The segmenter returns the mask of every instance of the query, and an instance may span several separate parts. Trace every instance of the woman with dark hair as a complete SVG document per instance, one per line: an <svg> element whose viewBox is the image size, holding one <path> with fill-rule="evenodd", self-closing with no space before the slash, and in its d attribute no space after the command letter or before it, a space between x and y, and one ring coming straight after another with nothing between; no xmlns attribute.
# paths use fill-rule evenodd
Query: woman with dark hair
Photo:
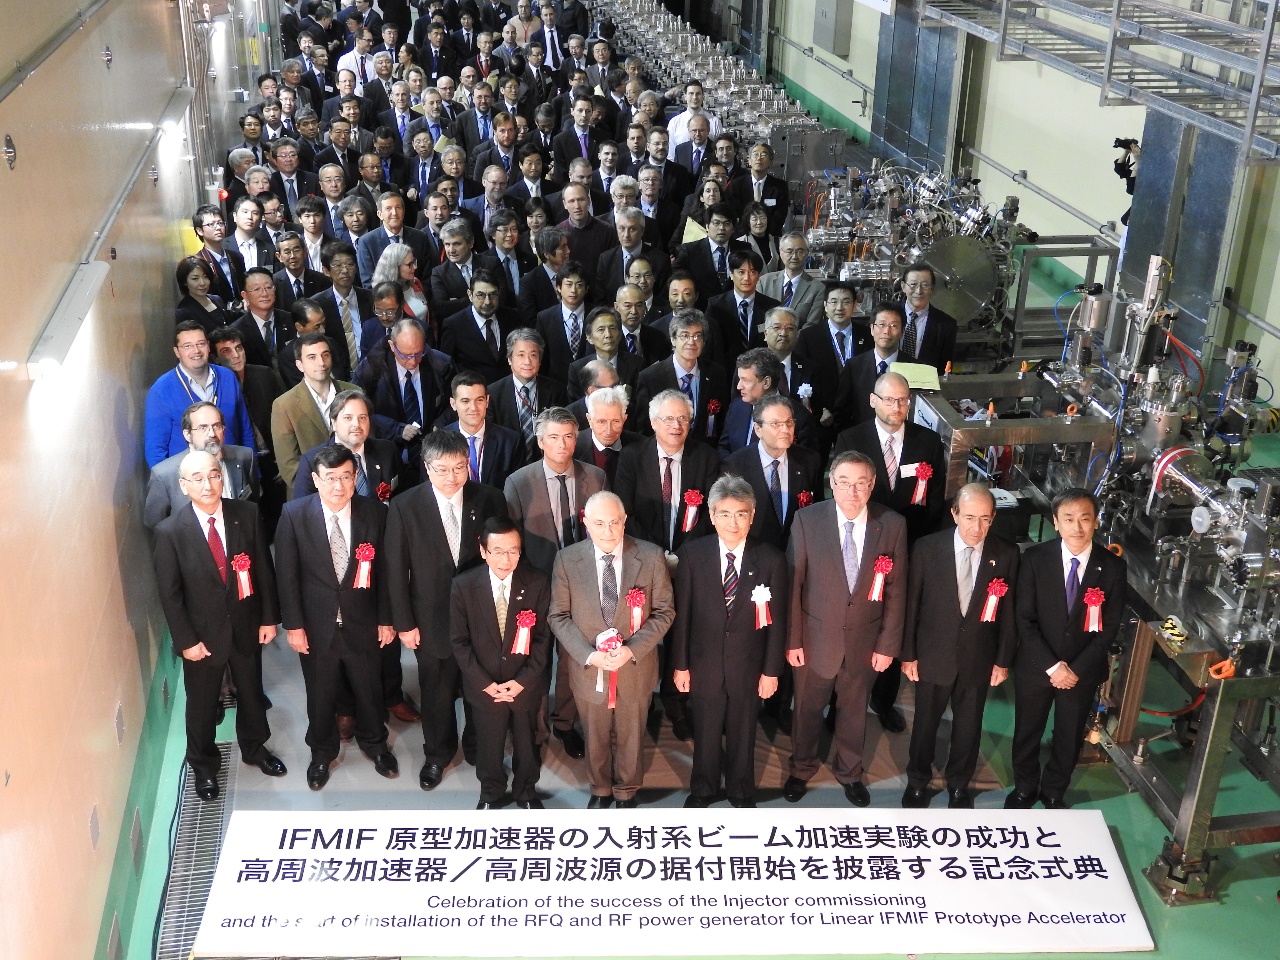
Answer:
<svg viewBox="0 0 1280 960"><path fill-rule="evenodd" d="M723 202L723 191L719 182L712 179L704 179L687 201L675 231L669 241L669 250L676 251L686 240L686 230L691 220L705 230L707 218L707 211L711 206Z"/></svg>
<svg viewBox="0 0 1280 960"><path fill-rule="evenodd" d="M231 322L222 300L209 292L215 281L212 267L204 260L195 256L182 258L177 267L175 277L176 283L182 296L175 309L175 325L187 321L197 322L208 333Z"/></svg>
<svg viewBox="0 0 1280 960"><path fill-rule="evenodd" d="M744 232L738 239L746 243L759 254L764 263L762 274L779 269L780 257L779 240L768 232L769 211L762 202L752 201L744 209L740 222L740 229Z"/></svg>
<svg viewBox="0 0 1280 960"><path fill-rule="evenodd" d="M405 42L399 47L396 64L393 68L392 75L393 80L407 80L406 74L409 68L418 64L419 51L416 45L411 42Z"/></svg>
<svg viewBox="0 0 1280 960"><path fill-rule="evenodd" d="M550 205L544 197L530 197L525 203L522 211L526 228L522 232L522 237L526 238L537 234L543 227L556 225L552 222L552 211Z"/></svg>

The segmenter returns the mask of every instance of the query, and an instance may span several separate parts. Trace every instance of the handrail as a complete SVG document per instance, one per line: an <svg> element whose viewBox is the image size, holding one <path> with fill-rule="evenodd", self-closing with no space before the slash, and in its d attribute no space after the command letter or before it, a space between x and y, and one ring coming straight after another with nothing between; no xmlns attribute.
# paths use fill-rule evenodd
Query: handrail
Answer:
<svg viewBox="0 0 1280 960"><path fill-rule="evenodd" d="M820 57L816 54L812 46L806 47L787 37L776 28L770 27L768 32L772 36L780 40L788 46L796 50L806 57L814 60L821 65L838 74L845 80L860 88L866 95L874 95L874 89L858 79L853 73L851 69L839 67Z"/></svg>

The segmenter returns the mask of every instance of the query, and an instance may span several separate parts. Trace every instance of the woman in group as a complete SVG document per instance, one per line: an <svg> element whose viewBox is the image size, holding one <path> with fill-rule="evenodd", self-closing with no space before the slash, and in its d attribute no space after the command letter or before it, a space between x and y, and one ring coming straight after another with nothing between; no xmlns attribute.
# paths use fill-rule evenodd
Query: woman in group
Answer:
<svg viewBox="0 0 1280 960"><path fill-rule="evenodd" d="M388 244L384 250L375 268L370 289L387 280L400 282L404 296L404 314L418 321L424 329L430 332L430 321L427 300L421 281L415 276L418 264L416 255L407 243Z"/></svg>
<svg viewBox="0 0 1280 960"><path fill-rule="evenodd" d="M677 251L686 240L686 229L691 221L706 230L707 210L715 204L721 203L723 199L723 192L719 182L712 179L704 179L702 183L686 202L676 229L668 244L671 251Z"/></svg>
<svg viewBox="0 0 1280 960"><path fill-rule="evenodd" d="M764 263L763 273L779 269L780 257L779 240L768 232L768 210L761 202L753 201L744 209L740 224L743 233L738 239L752 247L760 256Z"/></svg>
<svg viewBox="0 0 1280 960"><path fill-rule="evenodd" d="M179 262L176 272L176 282L182 296L175 309L175 324L190 321L200 324L208 333L231 322L221 298L208 293L215 281L212 266L200 257L188 256Z"/></svg>
<svg viewBox="0 0 1280 960"><path fill-rule="evenodd" d="M393 68L392 76L394 80L405 80L408 69L418 63L418 48L411 42L406 42L399 47L397 58L397 62Z"/></svg>

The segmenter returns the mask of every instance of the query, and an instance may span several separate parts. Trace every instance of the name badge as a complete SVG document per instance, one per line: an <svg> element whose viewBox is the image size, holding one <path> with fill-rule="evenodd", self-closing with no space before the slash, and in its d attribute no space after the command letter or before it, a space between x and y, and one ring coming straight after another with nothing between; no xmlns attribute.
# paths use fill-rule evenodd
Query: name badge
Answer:
<svg viewBox="0 0 1280 960"><path fill-rule="evenodd" d="M900 476L904 478L915 477L917 472L918 463L914 463L910 464L901 464L899 470Z"/></svg>
<svg viewBox="0 0 1280 960"><path fill-rule="evenodd" d="M765 198L762 203L767 207L771 207L776 206L777 202L777 198Z"/></svg>

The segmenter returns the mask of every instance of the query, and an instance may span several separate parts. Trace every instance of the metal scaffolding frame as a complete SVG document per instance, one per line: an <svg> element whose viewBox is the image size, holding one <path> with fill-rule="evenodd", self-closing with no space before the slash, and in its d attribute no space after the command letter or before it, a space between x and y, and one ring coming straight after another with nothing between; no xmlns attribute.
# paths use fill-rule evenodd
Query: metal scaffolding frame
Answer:
<svg viewBox="0 0 1280 960"><path fill-rule="evenodd" d="M1242 0L1232 4L1230 20L1156 0L926 0L923 17L949 25L996 45L998 60L1025 59L1044 64L1100 88L1100 103L1135 102L1241 145L1240 158L1247 163L1280 163L1280 64L1274 48L1277 4Z"/></svg>

